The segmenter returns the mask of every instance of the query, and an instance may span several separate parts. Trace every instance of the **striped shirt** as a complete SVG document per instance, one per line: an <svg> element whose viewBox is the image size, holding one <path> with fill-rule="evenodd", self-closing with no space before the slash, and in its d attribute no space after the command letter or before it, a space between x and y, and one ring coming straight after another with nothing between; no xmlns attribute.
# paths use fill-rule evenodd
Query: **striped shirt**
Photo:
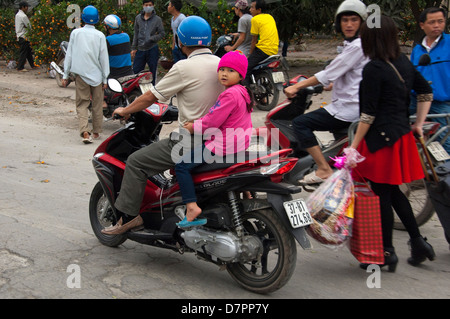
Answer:
<svg viewBox="0 0 450 319"><path fill-rule="evenodd" d="M131 51L130 38L127 33L122 32L113 34L106 37L109 57L110 68L110 72L109 77L116 79L125 76L133 74L131 56Z"/></svg>

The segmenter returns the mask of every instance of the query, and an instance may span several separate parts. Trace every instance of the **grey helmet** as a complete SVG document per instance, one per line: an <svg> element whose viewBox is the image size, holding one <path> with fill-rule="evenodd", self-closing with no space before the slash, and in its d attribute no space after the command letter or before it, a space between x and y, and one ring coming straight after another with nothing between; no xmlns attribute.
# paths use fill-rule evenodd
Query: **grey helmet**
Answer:
<svg viewBox="0 0 450 319"><path fill-rule="evenodd" d="M342 32L340 20L341 21L342 14L355 13L361 17L362 21L366 20L368 16L367 8L366 6L362 1L358 0L346 0L341 3L336 12L335 17L335 28L337 33L341 33Z"/></svg>

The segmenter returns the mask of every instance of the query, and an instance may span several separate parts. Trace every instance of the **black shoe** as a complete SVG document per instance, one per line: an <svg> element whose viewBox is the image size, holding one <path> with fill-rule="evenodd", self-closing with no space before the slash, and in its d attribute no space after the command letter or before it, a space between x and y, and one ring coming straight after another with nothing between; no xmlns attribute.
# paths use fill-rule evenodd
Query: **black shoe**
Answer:
<svg viewBox="0 0 450 319"><path fill-rule="evenodd" d="M435 259L435 253L433 248L428 242L427 244L427 239L420 236L421 237L411 239L407 242L410 247L411 251L411 257L407 260L410 265L417 266L428 258L431 261Z"/></svg>
<svg viewBox="0 0 450 319"><path fill-rule="evenodd" d="M395 272L397 267L398 259L397 255L395 253L395 249L393 248L385 248L384 253L384 258L385 260L384 264L378 266L382 267L387 266L388 266L388 271L391 272ZM367 270L367 269L370 264L362 263L361 262L360 267L361 268Z"/></svg>

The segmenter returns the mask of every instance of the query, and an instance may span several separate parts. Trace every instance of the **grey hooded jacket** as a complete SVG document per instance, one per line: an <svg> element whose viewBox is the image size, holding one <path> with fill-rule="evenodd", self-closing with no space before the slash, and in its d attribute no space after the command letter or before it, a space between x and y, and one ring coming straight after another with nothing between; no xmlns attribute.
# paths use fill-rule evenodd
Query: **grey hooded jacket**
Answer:
<svg viewBox="0 0 450 319"><path fill-rule="evenodd" d="M153 12L150 18L146 20L144 18L144 13L143 11L136 16L135 20L134 31L134 35L131 47L131 50L147 51L157 45L158 41L162 39L165 35L162 21L160 17Z"/></svg>

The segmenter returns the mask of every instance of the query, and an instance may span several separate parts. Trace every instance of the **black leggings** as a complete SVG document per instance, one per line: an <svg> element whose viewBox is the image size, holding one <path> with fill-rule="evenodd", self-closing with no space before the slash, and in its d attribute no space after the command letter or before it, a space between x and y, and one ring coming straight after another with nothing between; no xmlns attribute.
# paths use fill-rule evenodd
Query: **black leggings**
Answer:
<svg viewBox="0 0 450 319"><path fill-rule="evenodd" d="M375 194L379 196L380 202L381 218L383 238L383 243L385 248L393 248L392 237L394 220L393 207L409 234L410 238L415 238L420 237L420 232L412 210L412 208L407 197L403 194L398 185L394 185L377 183L371 181L371 187Z"/></svg>

